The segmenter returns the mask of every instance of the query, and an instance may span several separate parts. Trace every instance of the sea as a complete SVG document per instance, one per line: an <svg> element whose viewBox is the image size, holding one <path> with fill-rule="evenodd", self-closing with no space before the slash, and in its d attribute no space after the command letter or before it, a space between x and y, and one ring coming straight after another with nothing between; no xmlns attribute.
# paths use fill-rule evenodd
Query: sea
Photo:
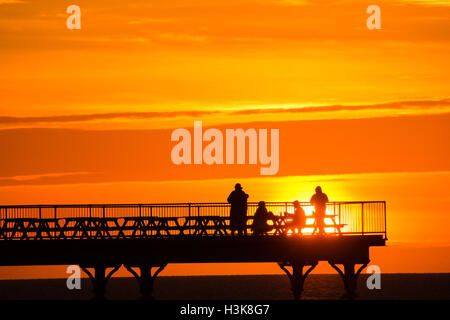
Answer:
<svg viewBox="0 0 450 320"><path fill-rule="evenodd" d="M158 300L288 300L292 299L289 279L284 275L229 275L225 276L163 276L156 278L154 286L154 297ZM369 289L367 285L367 274L362 274L358 282L358 299L367 300L450 300L450 274L429 274L381 274L380 288ZM92 298L92 286L89 278L81 278L81 289L68 290L65 279L7 280L0 280L0 300L88 300ZM344 292L343 282L337 274L310 274L305 282L302 299L309 300L341 300ZM134 300L139 298L139 290L137 282L134 278L111 278L108 283L106 294L107 299L116 300Z"/></svg>

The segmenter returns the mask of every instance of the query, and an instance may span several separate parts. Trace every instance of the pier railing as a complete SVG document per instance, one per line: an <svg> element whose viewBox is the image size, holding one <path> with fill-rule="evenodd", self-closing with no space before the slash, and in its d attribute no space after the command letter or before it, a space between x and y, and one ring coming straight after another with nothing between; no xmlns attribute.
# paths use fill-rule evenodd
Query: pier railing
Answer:
<svg viewBox="0 0 450 320"><path fill-rule="evenodd" d="M162 203L160 204L108 204L0 206L0 240L33 239L72 239L150 237L160 237L185 235L211 235L220 236L229 234L229 219L230 205L226 203ZM326 227L327 234L338 235L382 235L386 240L386 203L382 201L366 201L362 202L331 202L327 204ZM275 228L267 235L279 235L284 234L284 212L294 213L293 202L266 202L267 210L273 212L276 218L273 222ZM299 203L306 212L308 226L301 232L306 235L314 234L314 219L312 214L314 207L308 202ZM248 203L248 225L249 229L258 203Z"/></svg>

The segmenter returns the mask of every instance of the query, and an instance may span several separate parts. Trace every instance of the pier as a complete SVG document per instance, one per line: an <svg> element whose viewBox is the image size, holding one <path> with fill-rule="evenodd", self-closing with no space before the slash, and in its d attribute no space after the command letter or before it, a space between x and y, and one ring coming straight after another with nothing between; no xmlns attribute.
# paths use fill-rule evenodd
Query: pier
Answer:
<svg viewBox="0 0 450 320"><path fill-rule="evenodd" d="M328 262L342 278L347 299L356 297L356 287L358 276L370 261L368 249L372 246L384 246L387 239L386 224L386 203L382 201L367 201L363 202L331 202L327 204L325 235L316 235L312 213L313 208L309 202L300 203L307 215L307 226L298 232L286 231L284 212L293 213L293 202L267 202L266 207L276 215L271 223L274 229L263 235L253 236L250 227L258 203L248 203L248 234L240 236L231 235L229 224L230 204L224 203L111 204L0 206L0 266L47 265L79 265L92 281L94 290L93 294L96 299L104 299L108 281L119 268L125 268L137 279L142 299L152 299L154 281L169 263L221 263L244 262L276 262L289 278L294 299L300 299L305 279L321 260Z"/></svg>

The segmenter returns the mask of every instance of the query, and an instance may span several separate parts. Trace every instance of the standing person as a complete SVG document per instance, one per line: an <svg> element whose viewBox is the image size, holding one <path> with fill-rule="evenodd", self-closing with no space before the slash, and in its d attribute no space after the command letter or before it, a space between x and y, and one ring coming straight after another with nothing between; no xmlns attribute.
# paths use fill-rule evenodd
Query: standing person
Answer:
<svg viewBox="0 0 450 320"><path fill-rule="evenodd" d="M326 206L327 202L329 202L328 198L326 194L322 192L321 186L317 186L315 190L316 193L311 198L310 202L315 208L314 214L315 222L315 229L314 231L318 228L320 236L326 234L325 229L325 224Z"/></svg>
<svg viewBox="0 0 450 320"><path fill-rule="evenodd" d="M253 234L257 236L266 234L273 229L273 226L268 225L267 222L268 220L272 220L274 219L274 215L272 212L268 212L264 201L260 201L258 204L258 207L254 215L252 226Z"/></svg>
<svg viewBox="0 0 450 320"><path fill-rule="evenodd" d="M247 229L246 225L247 219L247 200L249 195L244 192L241 185L238 182L235 186L235 190L231 192L227 200L231 204L230 215L230 222L231 234L234 235L234 232L237 231L238 235L247 235Z"/></svg>
<svg viewBox="0 0 450 320"><path fill-rule="evenodd" d="M292 218L292 221L286 223L285 228L286 234L290 229L294 234L296 228L301 235L302 227L303 229L306 224L306 215L298 200L297 200L293 202L294 209L294 213L292 214L285 212L285 218Z"/></svg>

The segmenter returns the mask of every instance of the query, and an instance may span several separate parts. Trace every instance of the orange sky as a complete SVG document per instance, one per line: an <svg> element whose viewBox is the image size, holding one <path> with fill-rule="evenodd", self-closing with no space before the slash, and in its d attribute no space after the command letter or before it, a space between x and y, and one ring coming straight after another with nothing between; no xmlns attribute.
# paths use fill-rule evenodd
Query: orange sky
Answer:
<svg viewBox="0 0 450 320"><path fill-rule="evenodd" d="M450 253L449 225L450 135L450 1L376 1L381 9L382 30L367 30L366 25L366 8L372 1L266 0L190 0L146 1L76 0L82 11L82 30L66 29L66 4L58 1L0 0L0 151L0 204L223 201L238 178L253 200L307 200L319 182L332 200L387 200L389 243L396 243L393 249L377 248L374 262L387 272L450 272L449 261L442 262L442 251ZM174 166L170 160L170 134L174 128L192 128L194 120L202 120L205 127L230 128L280 128L280 170L275 177L259 177L259 166ZM0 269L0 277L65 276L38 268L32 275L20 269ZM232 268L217 265L201 267L204 273L253 273L254 267L236 265ZM405 266L406 257L417 255L416 249L429 257L429 264ZM197 269L172 268L166 274L195 273ZM263 273L279 271L260 266Z"/></svg>

